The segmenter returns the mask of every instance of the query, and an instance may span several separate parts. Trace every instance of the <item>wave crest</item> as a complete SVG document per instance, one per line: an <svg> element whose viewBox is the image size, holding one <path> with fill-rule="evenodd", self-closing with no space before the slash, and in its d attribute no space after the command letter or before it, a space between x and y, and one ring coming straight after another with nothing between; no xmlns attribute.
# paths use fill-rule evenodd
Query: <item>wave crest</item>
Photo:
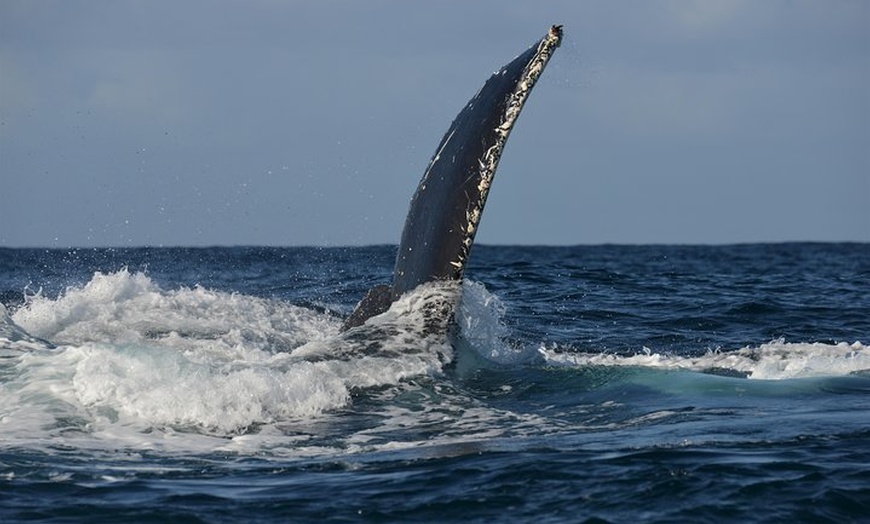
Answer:
<svg viewBox="0 0 870 524"><path fill-rule="evenodd" d="M782 340L777 340L755 347L747 347L734 351L710 351L698 357L692 357L654 353L647 350L631 356L624 356L606 353L580 353L564 352L554 348L540 347L539 353L547 364L561 366L632 366L665 369L683 369L701 372L730 375L739 375L753 379L776 380L813 377L839 376L870 371L870 348L859 342L831 344L821 343L789 343Z"/></svg>

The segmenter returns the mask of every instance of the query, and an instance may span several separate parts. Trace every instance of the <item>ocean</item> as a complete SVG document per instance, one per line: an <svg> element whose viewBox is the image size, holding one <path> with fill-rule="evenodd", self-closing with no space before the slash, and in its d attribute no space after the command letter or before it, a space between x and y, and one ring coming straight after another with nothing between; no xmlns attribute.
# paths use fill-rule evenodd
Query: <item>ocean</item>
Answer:
<svg viewBox="0 0 870 524"><path fill-rule="evenodd" d="M98 523L103 522L469 522L473 523L870 522L870 345L870 243L785 243L712 246L607 246L539 247L475 246L461 288L437 283L412 292L363 327L342 333L339 326L368 288L390 279L396 247L278 248L0 249L0 522ZM462 297L447 331L430 329L431 312L459 292Z"/></svg>

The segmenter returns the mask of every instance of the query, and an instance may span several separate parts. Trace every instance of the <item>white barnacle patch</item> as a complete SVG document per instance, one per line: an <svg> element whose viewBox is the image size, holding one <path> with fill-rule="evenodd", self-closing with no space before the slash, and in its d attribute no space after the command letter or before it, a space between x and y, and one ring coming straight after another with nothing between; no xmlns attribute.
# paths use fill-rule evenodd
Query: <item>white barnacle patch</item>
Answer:
<svg viewBox="0 0 870 524"><path fill-rule="evenodd" d="M472 233L478 223L481 215L481 210L479 207L475 207L466 212L466 218L468 222L467 231Z"/></svg>
<svg viewBox="0 0 870 524"><path fill-rule="evenodd" d="M486 151L478 162L480 179L478 186L480 196L478 205L469 214L469 235L473 234L480 217L480 212L486 200L490 185L506 141L515 122L530 92L556 48L561 44L561 26L552 26L549 32L540 42L534 56L526 66L514 90L510 95L503 114L499 123L494 130L498 136L496 142ZM498 73L503 75L508 72L504 69Z"/></svg>

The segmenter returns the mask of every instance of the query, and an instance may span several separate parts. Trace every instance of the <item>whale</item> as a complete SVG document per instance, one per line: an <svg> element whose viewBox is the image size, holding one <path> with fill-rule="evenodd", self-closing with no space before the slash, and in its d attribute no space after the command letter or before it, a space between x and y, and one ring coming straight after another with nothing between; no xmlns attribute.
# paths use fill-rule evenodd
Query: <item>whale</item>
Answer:
<svg viewBox="0 0 870 524"><path fill-rule="evenodd" d="M388 310L391 304L403 295L428 282L461 280L475 237L493 179L507 140L534 86L561 42L563 33L561 25L553 25L542 38L492 75L457 115L437 147L411 200L398 248L391 284L381 284L368 291L343 324L342 331L364 324L367 320Z"/></svg>

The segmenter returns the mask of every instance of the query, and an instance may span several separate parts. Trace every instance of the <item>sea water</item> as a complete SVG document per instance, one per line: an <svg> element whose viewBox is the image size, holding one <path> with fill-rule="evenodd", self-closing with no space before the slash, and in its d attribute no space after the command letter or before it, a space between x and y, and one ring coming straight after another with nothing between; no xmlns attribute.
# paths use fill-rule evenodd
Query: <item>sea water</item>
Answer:
<svg viewBox="0 0 870 524"><path fill-rule="evenodd" d="M330 248L0 249L0 522L693 522L870 522L870 346L870 244L760 244L727 246L475 247L464 283L429 285L408 295L363 327L341 333L341 322L368 288L389 280L396 247ZM458 297L459 305L449 324L438 314Z"/></svg>

